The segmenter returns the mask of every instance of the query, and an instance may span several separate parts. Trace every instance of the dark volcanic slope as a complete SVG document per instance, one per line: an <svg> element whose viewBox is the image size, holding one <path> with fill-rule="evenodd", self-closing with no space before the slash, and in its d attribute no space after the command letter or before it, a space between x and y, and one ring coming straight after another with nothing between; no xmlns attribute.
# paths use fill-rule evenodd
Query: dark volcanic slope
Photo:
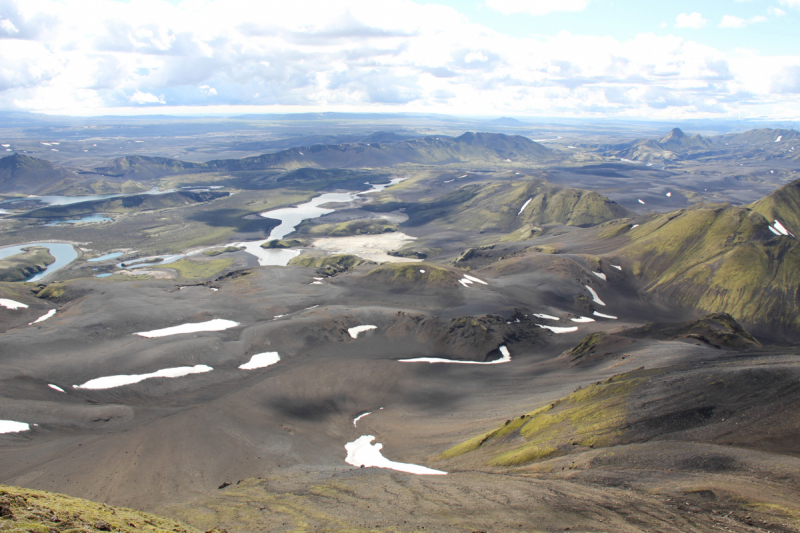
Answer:
<svg viewBox="0 0 800 533"><path fill-rule="evenodd" d="M31 193L62 180L69 172L63 168L57 167L48 161L20 154L0 158L0 193Z"/></svg>
<svg viewBox="0 0 800 533"><path fill-rule="evenodd" d="M543 146L522 136L508 136L503 134L481 133L466 133L457 138L443 137L428 137L387 144L371 143L332 145L317 145L237 160L210 161L207 165L210 169L231 171L240 170L256 170L272 168L324 167L329 168L388 167L406 163L421 164L435 164L468 163L479 164L503 162L507 159L514 161L542 162L553 158L551 151Z"/></svg>

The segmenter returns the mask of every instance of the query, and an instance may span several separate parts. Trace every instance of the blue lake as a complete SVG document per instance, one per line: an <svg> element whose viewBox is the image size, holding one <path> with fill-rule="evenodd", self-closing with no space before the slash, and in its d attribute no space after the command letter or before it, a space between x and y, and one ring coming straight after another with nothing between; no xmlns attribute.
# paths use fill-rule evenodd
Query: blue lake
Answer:
<svg viewBox="0 0 800 533"><path fill-rule="evenodd" d="M106 260L113 259L119 257L123 255L123 252L113 252L115 253L110 253L99 257L87 260L89 262L98 262Z"/></svg>
<svg viewBox="0 0 800 533"><path fill-rule="evenodd" d="M99 214L94 214L92 215L88 215L79 219L65 220L54 220L49 222L44 226L56 226L68 224L89 223L94 223L111 222L114 220L112 218Z"/></svg>

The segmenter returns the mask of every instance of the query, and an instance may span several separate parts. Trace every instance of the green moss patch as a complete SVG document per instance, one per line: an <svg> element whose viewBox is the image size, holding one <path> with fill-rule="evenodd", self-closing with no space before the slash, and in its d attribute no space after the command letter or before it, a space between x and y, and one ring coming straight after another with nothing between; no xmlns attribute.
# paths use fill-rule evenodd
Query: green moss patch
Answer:
<svg viewBox="0 0 800 533"><path fill-rule="evenodd" d="M200 533L198 530L177 521L138 511L111 506L55 493L0 485L0 531L44 533L59 532L69 533L117 531L129 533L137 532L160 533Z"/></svg>
<svg viewBox="0 0 800 533"><path fill-rule="evenodd" d="M169 268L175 270L181 278L188 279L197 279L208 278L219 274L233 264L233 259L220 259L209 261L195 261L184 259L164 265L157 265L149 268Z"/></svg>

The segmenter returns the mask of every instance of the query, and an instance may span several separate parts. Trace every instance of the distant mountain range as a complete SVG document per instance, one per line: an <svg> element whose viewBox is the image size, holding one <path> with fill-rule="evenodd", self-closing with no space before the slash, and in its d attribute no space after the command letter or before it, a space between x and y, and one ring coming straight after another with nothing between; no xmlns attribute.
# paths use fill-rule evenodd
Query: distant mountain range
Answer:
<svg viewBox="0 0 800 533"><path fill-rule="evenodd" d="M796 160L800 154L800 133L794 130L778 129L759 129L743 132L705 138L698 134L692 136L686 135L680 128L675 128L666 135L657 139L641 139L619 144L599 145L594 148L603 155L641 162L667 162L687 159L710 158L745 158L758 157L769 158L781 154ZM792 153L791 149L796 142L798 151Z"/></svg>
<svg viewBox="0 0 800 533"><path fill-rule="evenodd" d="M72 179L61 184L65 190L74 187L76 183L104 181L103 187L108 188L108 180L128 182L128 189L135 189L141 182L184 173L252 171L272 169L390 167L403 164L440 165L460 163L481 164L495 164L509 162L541 163L555 158L551 150L523 136L491 133L466 133L458 137L436 136L408 139L390 132L378 132L362 138L360 142L336 144L316 144L304 147L287 149L274 153L240 159L214 160L203 163L194 163L167 158L132 155L116 158L99 167L79 171L57 167L47 161L19 154L0 159L0 193L38 193L55 185L68 177ZM97 188L91 185L90 190Z"/></svg>

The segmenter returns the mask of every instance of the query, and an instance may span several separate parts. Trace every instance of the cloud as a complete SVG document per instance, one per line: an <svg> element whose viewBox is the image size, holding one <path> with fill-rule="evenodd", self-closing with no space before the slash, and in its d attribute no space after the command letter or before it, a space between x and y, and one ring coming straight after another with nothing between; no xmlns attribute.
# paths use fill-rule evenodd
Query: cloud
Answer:
<svg viewBox="0 0 800 533"><path fill-rule="evenodd" d="M797 9L800 9L800 0L779 0L779 3L784 6Z"/></svg>
<svg viewBox="0 0 800 533"><path fill-rule="evenodd" d="M772 84L773 91L777 93L788 94L800 94L800 66L794 65L783 68L773 79Z"/></svg>
<svg viewBox="0 0 800 533"><path fill-rule="evenodd" d="M678 28L683 28L700 29L707 25L707 20L699 12L694 12L690 14L682 13L677 16L675 27Z"/></svg>
<svg viewBox="0 0 800 533"><path fill-rule="evenodd" d="M533 15L542 15L559 11L576 12L585 9L590 0L486 0L486 6L507 15L517 13L525 13Z"/></svg>
<svg viewBox="0 0 800 533"><path fill-rule="evenodd" d="M166 103L164 99L163 95L157 96L147 92L142 92L138 90L129 98L130 103L139 104L154 104L152 103L164 104Z"/></svg>
<svg viewBox="0 0 800 533"><path fill-rule="evenodd" d="M0 109L85 114L228 111L277 112L335 110L403 111L500 115L647 116L661 118L728 116L800 116L793 66L800 64L800 57L720 50L679 36L642 33L628 39L560 32L550 37L517 37L500 34L443 5L404 0L349 0L345 3L319 0L282 4L267 17L256 16L266 0L186 0L175 4L166 0L0 0L0 24ZM557 5L549 2L519 2L514 5L528 13ZM579 9L587 3L559 2L560 9ZM705 21L694 13L683 17Z"/></svg>
<svg viewBox="0 0 800 533"><path fill-rule="evenodd" d="M781 17L786 15L786 13L783 9L776 7L772 7L772 6L768 8L768 13L773 16L777 17Z"/></svg>
<svg viewBox="0 0 800 533"><path fill-rule="evenodd" d="M746 19L730 15L724 15L719 25L720 28L742 28L748 25L761 22L766 22L767 18L763 16L756 16L749 19Z"/></svg>

